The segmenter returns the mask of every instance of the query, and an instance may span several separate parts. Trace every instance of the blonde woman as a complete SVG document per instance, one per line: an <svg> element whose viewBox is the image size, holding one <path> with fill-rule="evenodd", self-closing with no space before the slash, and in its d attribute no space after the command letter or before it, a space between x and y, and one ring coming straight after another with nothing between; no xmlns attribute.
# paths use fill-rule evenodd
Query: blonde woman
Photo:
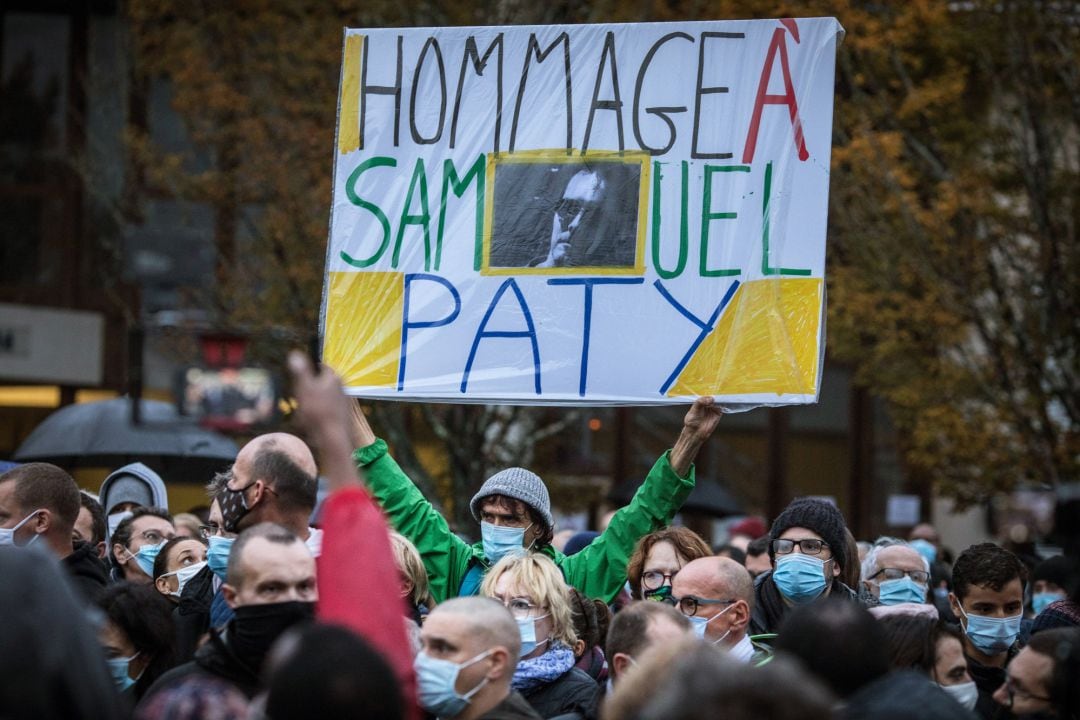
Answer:
<svg viewBox="0 0 1080 720"><path fill-rule="evenodd" d="M400 595L406 599L410 609L408 617L418 624L421 624L435 604L430 594L428 575L416 547L404 536L394 531L389 531L391 547L396 565L399 571L401 584Z"/></svg>
<svg viewBox="0 0 1080 720"><path fill-rule="evenodd" d="M586 720L597 718L601 687L588 674L574 667L576 661L572 648L577 642L572 620L569 590L558 567L545 555L517 553L504 557L487 574L481 587L481 594L499 601L509 609L517 624L522 642L521 656L513 677L512 685L544 719L570 713L577 713Z"/></svg>

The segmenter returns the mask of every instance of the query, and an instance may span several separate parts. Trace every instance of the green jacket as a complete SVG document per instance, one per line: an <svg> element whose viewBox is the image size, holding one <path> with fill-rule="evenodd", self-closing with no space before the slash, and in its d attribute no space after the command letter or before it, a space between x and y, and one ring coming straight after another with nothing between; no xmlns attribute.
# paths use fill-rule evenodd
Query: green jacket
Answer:
<svg viewBox="0 0 1080 720"><path fill-rule="evenodd" d="M392 525L417 546L429 576L431 594L437 602L462 594L477 594L479 577L489 566L480 542L470 545L452 533L445 519L434 508L388 453L386 443L380 439L371 445L355 450L353 456L367 485L387 514ZM625 585L628 560L639 538L668 525L694 487L694 470L692 466L686 478L680 478L671 467L666 451L658 460L629 504L614 515L606 531L579 552L569 557L546 545L538 550L553 560L561 570L567 582L589 597L611 602ZM474 566L478 566L465 589L463 584Z"/></svg>

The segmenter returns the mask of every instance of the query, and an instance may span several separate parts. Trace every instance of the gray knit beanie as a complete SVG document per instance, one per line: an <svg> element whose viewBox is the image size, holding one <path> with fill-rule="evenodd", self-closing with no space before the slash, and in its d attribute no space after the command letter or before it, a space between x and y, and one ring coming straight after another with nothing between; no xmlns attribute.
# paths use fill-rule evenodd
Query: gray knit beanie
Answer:
<svg viewBox="0 0 1080 720"><path fill-rule="evenodd" d="M790 527L801 527L812 531L821 537L828 545L836 562L842 570L847 566L847 537L845 531L846 526L843 516L837 508L827 501L815 498L799 498L788 505L775 520L770 531L769 557L772 561L776 556L771 543Z"/></svg>
<svg viewBox="0 0 1080 720"><path fill-rule="evenodd" d="M470 509L475 519L480 522L480 504L483 499L495 495L499 495L520 500L539 514L545 523L547 531L554 527L554 520L551 513L549 493L541 478L531 471L518 467L512 467L503 470L490 477L471 500Z"/></svg>

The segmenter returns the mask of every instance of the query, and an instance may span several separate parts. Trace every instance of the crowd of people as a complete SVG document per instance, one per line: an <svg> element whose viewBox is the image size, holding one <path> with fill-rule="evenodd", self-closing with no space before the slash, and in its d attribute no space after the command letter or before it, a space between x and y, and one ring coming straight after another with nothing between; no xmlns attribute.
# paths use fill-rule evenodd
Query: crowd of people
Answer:
<svg viewBox="0 0 1080 720"><path fill-rule="evenodd" d="M0 636L0 716L14 718L136 718L140 720L342 718L471 720L769 718L1080 718L1080 609L1076 560L1061 555L1035 562L994 543L976 544L951 557L930 525L916 526L907 537L857 542L837 507L822 499L798 498L770 522L751 517L732 527L729 543L715 551L697 533L671 524L694 485L693 460L722 417L709 397L695 401L673 446L658 459L629 504L615 512L601 532L557 536L547 488L539 476L521 467L506 468L487 479L468 503L481 540L464 541L403 471L330 370L316 371L301 353L289 357L303 438L281 432L258 436L242 447L229 471L208 479L206 516L169 513L165 483L139 462L112 472L96 497L80 490L67 471L45 463L22 464L0 475L0 602L6 625ZM329 493L317 503L320 476Z"/></svg>

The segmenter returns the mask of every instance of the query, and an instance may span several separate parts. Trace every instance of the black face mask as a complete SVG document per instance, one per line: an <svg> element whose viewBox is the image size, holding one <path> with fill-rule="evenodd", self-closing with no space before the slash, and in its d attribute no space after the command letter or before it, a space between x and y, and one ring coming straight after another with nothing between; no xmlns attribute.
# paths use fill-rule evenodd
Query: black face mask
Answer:
<svg viewBox="0 0 1080 720"><path fill-rule="evenodd" d="M232 533L239 532L238 523L250 512L243 495L250 485L239 490L223 489L216 496L221 509L223 521L222 525L225 531Z"/></svg>
<svg viewBox="0 0 1080 720"><path fill-rule="evenodd" d="M261 667L263 660L273 644L286 630L299 623L312 620L314 616L315 602L290 601L277 603L241 606L235 609L235 617L228 629L228 643L237 656L256 671Z"/></svg>

